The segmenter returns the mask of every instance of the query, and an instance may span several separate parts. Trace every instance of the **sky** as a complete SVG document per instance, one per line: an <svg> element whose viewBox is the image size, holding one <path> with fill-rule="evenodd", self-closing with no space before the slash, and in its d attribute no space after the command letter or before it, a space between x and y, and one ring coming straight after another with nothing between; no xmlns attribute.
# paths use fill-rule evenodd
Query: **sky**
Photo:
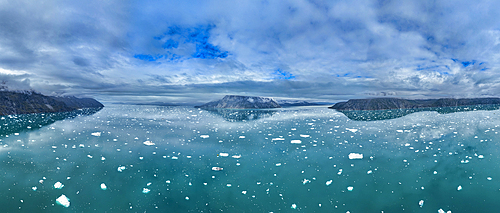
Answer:
<svg viewBox="0 0 500 213"><path fill-rule="evenodd" d="M48 95L72 95L95 98L104 103L122 102L129 103L161 102L176 103L201 103L219 99L228 94L272 97L276 99L289 99L334 102L355 98L394 97L414 99L452 97L497 97L500 90L500 1L492 0L395 0L317 0L241 0L125 1L121 0L47 1L0 0L0 80L13 90L32 89Z"/></svg>

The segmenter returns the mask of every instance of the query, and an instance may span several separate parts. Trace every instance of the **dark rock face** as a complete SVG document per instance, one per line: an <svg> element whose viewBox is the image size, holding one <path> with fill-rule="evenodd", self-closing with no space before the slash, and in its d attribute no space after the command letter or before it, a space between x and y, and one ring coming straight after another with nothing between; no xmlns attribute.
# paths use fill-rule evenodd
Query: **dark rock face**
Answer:
<svg viewBox="0 0 500 213"><path fill-rule="evenodd" d="M196 108L209 109L219 108L234 109L260 109L279 108L281 107L277 102L270 98L259 97L245 96L228 95L220 100L207 103L200 106L195 106Z"/></svg>
<svg viewBox="0 0 500 213"><path fill-rule="evenodd" d="M35 113L44 113L67 112L83 108L99 108L104 106L95 100L87 98L81 99L74 97L53 97L47 96L31 91L20 92L6 91L0 91L0 115L26 114Z"/></svg>
<svg viewBox="0 0 500 213"><path fill-rule="evenodd" d="M346 102L341 102L337 103L329 108L340 110L377 110L400 109L417 109L424 108L447 107L469 106L486 105L495 105L500 104L500 98L483 98L461 99L448 98L436 99L410 100L394 98L376 98L374 99L352 99Z"/></svg>

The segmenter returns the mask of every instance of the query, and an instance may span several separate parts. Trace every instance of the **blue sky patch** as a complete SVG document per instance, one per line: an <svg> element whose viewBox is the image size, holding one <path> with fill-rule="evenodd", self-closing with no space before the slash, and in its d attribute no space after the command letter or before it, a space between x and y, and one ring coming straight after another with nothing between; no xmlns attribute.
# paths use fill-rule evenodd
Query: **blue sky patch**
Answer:
<svg viewBox="0 0 500 213"><path fill-rule="evenodd" d="M159 49L155 52L160 52L160 55L144 54L145 53L133 55L135 58L146 61L156 61L160 59L166 60L170 62L175 62L184 59L196 58L203 59L221 59L226 58L230 55L228 51L225 51L210 42L210 31L216 26L212 25L204 25L196 27L184 28L178 26L170 26L167 31L161 35L152 38L158 43L156 47L160 46L163 49Z"/></svg>
<svg viewBox="0 0 500 213"><path fill-rule="evenodd" d="M274 79L280 79L289 80L297 78L292 74L289 72L279 69L278 69L272 74L275 76Z"/></svg>

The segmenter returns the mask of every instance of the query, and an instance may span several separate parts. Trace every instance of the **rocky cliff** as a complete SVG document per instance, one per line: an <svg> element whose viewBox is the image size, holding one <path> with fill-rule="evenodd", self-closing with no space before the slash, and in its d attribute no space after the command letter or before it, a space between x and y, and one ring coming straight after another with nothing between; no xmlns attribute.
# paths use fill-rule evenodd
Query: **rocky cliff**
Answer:
<svg viewBox="0 0 500 213"><path fill-rule="evenodd" d="M376 98L372 99L352 99L346 102L339 102L329 108L340 110L376 110L399 109L417 109L422 108L445 107L469 106L486 105L495 105L500 104L500 98L472 98L456 99L452 98L432 99L411 100L394 98Z"/></svg>
<svg viewBox="0 0 500 213"><path fill-rule="evenodd" d="M24 91L20 92L10 91L0 91L0 115L24 114L37 113L67 112L83 108L99 108L104 106L94 99L89 98L63 97L55 97L47 96L31 91Z"/></svg>

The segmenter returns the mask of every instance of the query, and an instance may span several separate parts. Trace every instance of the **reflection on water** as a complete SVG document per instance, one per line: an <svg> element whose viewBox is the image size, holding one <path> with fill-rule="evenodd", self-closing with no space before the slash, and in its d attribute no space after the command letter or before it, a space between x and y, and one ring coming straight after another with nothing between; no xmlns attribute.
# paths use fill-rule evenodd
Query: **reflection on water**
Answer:
<svg viewBox="0 0 500 213"><path fill-rule="evenodd" d="M495 110L500 109L500 105L478 105L474 106L467 106L447 107L429 108L407 109L402 109L380 110L336 110L347 116L349 119L359 121L367 121L384 120L397 118L405 116L412 113L426 111L435 111L441 114L446 114L450 113L470 111L483 110Z"/></svg>
<svg viewBox="0 0 500 213"><path fill-rule="evenodd" d="M14 133L16 133L38 129L44 126L49 125L57 121L62 120L68 118L74 118L78 116L86 116L91 115L101 110L103 108L86 108L82 109L76 110L70 112L48 113L40 113L28 114L12 115L2 116L0 119L0 137Z"/></svg>
<svg viewBox="0 0 500 213"><path fill-rule="evenodd" d="M270 117L277 112L275 110L253 109L220 109L214 108L212 109L204 109L206 110L213 114L215 114L221 116L226 120L232 122L239 122L243 121L243 122L251 120L256 120L262 118Z"/></svg>

